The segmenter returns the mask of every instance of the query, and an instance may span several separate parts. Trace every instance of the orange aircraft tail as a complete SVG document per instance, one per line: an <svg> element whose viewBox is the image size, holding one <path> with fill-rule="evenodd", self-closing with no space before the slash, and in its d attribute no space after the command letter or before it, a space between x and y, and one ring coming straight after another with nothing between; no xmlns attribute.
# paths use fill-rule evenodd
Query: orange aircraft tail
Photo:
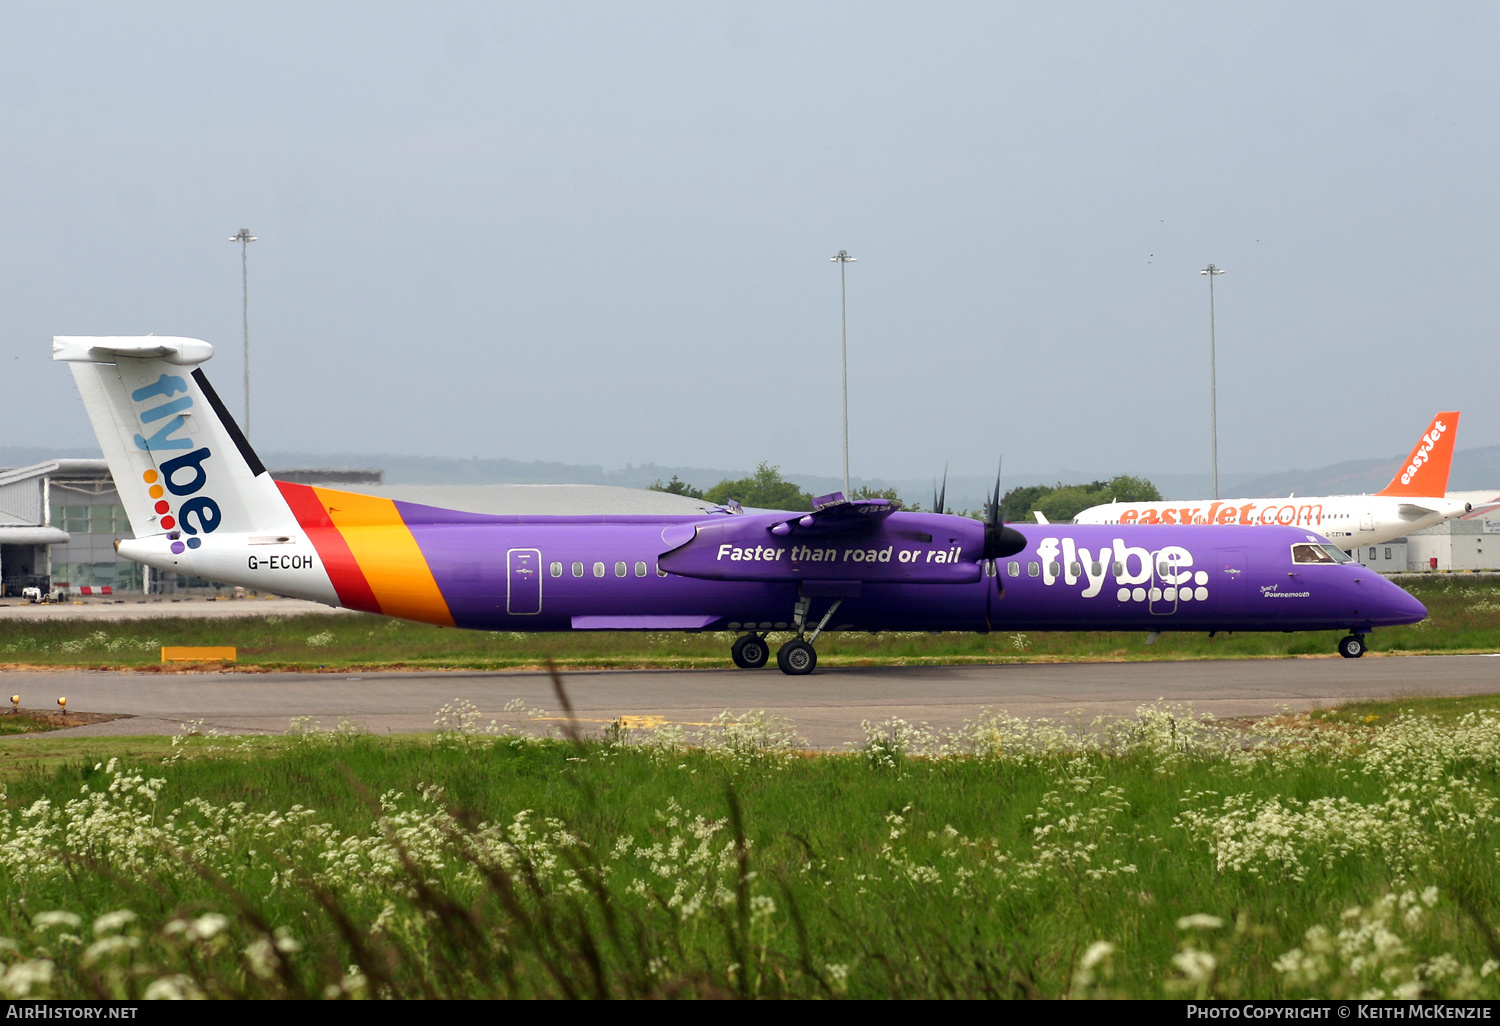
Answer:
<svg viewBox="0 0 1500 1026"><path fill-rule="evenodd" d="M1387 487L1375 494L1385 496L1419 496L1434 497L1446 494L1455 435L1460 413L1456 411L1438 413L1412 451L1407 460Z"/></svg>

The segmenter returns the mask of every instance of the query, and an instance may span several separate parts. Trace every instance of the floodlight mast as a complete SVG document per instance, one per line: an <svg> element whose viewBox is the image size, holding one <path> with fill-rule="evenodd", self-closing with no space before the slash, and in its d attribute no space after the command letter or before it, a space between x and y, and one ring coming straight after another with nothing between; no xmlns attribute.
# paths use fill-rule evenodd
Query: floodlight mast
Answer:
<svg viewBox="0 0 1500 1026"><path fill-rule="evenodd" d="M248 338L248 292L247 249L250 242L258 241L257 237L251 235L247 228L242 228L237 235L230 238L232 242L239 241L242 245L242 311L243 333L244 389L244 421L243 430L247 441L250 436L250 368Z"/></svg>
<svg viewBox="0 0 1500 1026"><path fill-rule="evenodd" d="M1211 439L1212 461L1213 499L1220 499L1217 452L1216 374L1215 314L1213 281L1215 277L1226 273L1211 263L1204 269L1200 270L1199 274L1208 276L1210 296L1210 346L1211 368Z"/></svg>
<svg viewBox="0 0 1500 1026"><path fill-rule="evenodd" d="M847 377L847 309L846 264L858 261L844 250L840 250L830 261L840 263L841 287L842 380L842 392L844 459L843 474L844 494L846 498L850 497L849 456L848 382Z"/></svg>

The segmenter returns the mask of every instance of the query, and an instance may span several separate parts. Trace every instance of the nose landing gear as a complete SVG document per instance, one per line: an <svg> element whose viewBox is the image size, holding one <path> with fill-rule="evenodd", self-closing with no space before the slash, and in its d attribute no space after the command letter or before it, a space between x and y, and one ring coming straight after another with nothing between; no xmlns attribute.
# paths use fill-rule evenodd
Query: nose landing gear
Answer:
<svg viewBox="0 0 1500 1026"><path fill-rule="evenodd" d="M1352 659L1361 657L1366 650L1367 646L1364 638L1357 634L1351 634L1340 639L1337 646L1339 654L1343 657Z"/></svg>

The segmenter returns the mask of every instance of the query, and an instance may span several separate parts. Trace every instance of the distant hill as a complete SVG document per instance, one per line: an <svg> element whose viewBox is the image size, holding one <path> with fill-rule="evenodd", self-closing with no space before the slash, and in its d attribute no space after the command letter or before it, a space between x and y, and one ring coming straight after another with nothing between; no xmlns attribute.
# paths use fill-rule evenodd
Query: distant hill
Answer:
<svg viewBox="0 0 1500 1026"><path fill-rule="evenodd" d="M1400 468L1404 458L1404 454L1384 459L1350 460L1307 471L1295 470L1257 477L1237 484L1236 494L1249 498L1282 496L1294 491L1302 495L1362 494L1375 492L1387 486ZM1500 445L1454 452L1448 489L1454 491L1500 487Z"/></svg>
<svg viewBox="0 0 1500 1026"><path fill-rule="evenodd" d="M669 466L647 463L608 471L601 466L489 458L466 459L378 454L320 454L290 451L264 452L264 461L273 468L383 469L386 484L455 485L504 484L595 484L639 488L675 477L704 489L722 480L748 477L750 469ZM1400 465L1404 453L1382 458L1345 461L1318 468L1265 474L1221 474L1220 491L1224 496L1253 498L1283 496L1291 492L1304 495L1369 493L1386 486ZM1457 451L1454 456L1449 488L1456 491L1500 487L1500 445ZM1144 473L1168 499L1205 498L1212 490L1208 473ZM67 451L41 447L0 446L0 467L24 466L59 457L100 458L98 448L82 447ZM1030 484L1078 484L1124 472L1141 473L1127 466L1104 473L1063 469L1052 475L1026 471L1006 474L1005 487ZM994 480L978 476L953 476L948 481L947 502L954 509L979 509ZM931 479L889 479L852 477L852 487L896 488L908 503L931 504ZM842 488L841 478L800 473L783 467L784 476L816 496Z"/></svg>

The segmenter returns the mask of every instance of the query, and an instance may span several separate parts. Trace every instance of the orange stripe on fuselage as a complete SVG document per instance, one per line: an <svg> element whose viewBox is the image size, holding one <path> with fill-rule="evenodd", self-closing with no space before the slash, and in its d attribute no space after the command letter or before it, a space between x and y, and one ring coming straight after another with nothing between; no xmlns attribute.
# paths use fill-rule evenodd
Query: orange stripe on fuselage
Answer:
<svg viewBox="0 0 1500 1026"><path fill-rule="evenodd" d="M447 626L454 624L450 610L414 537L402 519L393 500L315 487L314 492L351 551L385 615Z"/></svg>

